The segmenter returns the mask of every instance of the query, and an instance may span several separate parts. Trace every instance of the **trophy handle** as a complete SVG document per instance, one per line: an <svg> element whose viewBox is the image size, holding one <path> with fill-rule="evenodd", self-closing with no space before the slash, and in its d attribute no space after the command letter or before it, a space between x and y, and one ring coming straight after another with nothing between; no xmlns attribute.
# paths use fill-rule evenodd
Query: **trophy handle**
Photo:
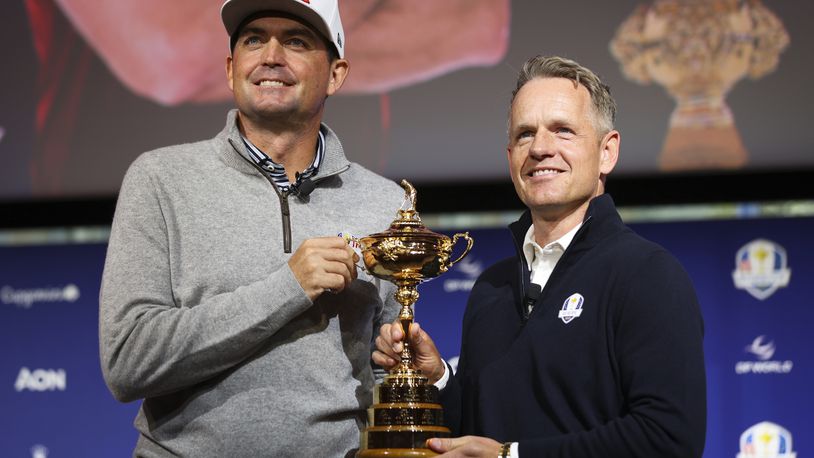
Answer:
<svg viewBox="0 0 814 458"><path fill-rule="evenodd" d="M463 238L467 241L467 245L464 251L458 258L448 264L447 268L450 268L465 257L471 249L474 243L472 238L470 237L468 232L464 233L457 233L453 236L451 246L455 247L454 246L459 238Z"/></svg>

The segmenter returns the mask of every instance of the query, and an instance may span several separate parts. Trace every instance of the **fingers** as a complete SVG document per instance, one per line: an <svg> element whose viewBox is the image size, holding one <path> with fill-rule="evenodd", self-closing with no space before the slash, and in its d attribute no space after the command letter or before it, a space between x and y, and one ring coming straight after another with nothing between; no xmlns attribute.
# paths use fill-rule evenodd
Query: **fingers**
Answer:
<svg viewBox="0 0 814 458"><path fill-rule="evenodd" d="M341 237L325 237L305 240L292 255L288 262L290 269L303 289L312 301L324 292L329 290L336 293L345 289L357 276L355 262L356 254Z"/></svg>
<svg viewBox="0 0 814 458"><path fill-rule="evenodd" d="M400 357L397 351L394 350L394 344L392 339L391 328L395 326L401 326L394 324L385 324L381 326L379 335L376 337L375 342L376 349L372 355L372 361L387 370L391 369L400 362Z"/></svg>
<svg viewBox="0 0 814 458"><path fill-rule="evenodd" d="M474 436L465 436L457 438L435 438L427 440L427 446L436 453L443 453L452 452L449 456L474 457L486 457L491 458L499 455L501 444L489 438Z"/></svg>
<svg viewBox="0 0 814 458"><path fill-rule="evenodd" d="M430 383L434 383L441 379L446 371L446 367L440 354L430 336L422 330L418 322L413 322L408 330L412 350L414 367L421 370L427 376ZM392 323L382 325L379 334L375 340L375 349L372 355L372 360L377 364L387 370L391 369L401 361L401 353L403 349L404 334L401 322L397 319Z"/></svg>

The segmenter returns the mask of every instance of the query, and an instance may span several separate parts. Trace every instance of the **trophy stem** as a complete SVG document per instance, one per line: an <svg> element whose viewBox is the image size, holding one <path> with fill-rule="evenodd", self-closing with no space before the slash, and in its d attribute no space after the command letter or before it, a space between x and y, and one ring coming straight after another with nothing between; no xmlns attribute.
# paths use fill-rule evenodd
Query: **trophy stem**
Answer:
<svg viewBox="0 0 814 458"><path fill-rule="evenodd" d="M417 301L419 294L417 291L417 283L411 282L405 282L399 284L394 297L402 306L399 315L399 320L405 337L403 343L403 349L400 356L402 362L390 373L395 374L405 375L409 373L415 373L416 369L413 366L413 356L411 347L408 337L409 329L414 320L413 304Z"/></svg>

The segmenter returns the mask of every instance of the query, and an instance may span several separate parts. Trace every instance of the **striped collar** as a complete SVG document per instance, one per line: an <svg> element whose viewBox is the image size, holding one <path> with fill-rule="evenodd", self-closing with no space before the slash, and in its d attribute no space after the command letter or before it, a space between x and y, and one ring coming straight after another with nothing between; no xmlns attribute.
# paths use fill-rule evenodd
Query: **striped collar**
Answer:
<svg viewBox="0 0 814 458"><path fill-rule="evenodd" d="M296 182L292 184L287 177L285 167L281 164L276 163L266 154L258 148L247 138L241 132L240 136L247 148L251 159L264 170L268 172L275 184L281 191L286 192L298 186L303 180L311 177L317 175L319 167L324 157L325 151L325 138L322 129L319 129L317 143L314 160L311 165L301 172L296 173Z"/></svg>

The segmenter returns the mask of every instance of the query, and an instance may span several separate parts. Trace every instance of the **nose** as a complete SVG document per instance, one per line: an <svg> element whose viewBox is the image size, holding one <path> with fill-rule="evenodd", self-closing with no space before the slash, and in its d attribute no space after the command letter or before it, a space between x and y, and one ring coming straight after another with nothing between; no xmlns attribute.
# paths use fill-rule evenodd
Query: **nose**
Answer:
<svg viewBox="0 0 814 458"><path fill-rule="evenodd" d="M266 44L263 55L263 60L264 64L270 67L282 66L285 65L285 47L275 38L271 38Z"/></svg>
<svg viewBox="0 0 814 458"><path fill-rule="evenodd" d="M541 160L546 157L554 156L554 143L552 138L551 140L549 133L543 129L539 129L535 134L529 149L529 156L537 160Z"/></svg>

